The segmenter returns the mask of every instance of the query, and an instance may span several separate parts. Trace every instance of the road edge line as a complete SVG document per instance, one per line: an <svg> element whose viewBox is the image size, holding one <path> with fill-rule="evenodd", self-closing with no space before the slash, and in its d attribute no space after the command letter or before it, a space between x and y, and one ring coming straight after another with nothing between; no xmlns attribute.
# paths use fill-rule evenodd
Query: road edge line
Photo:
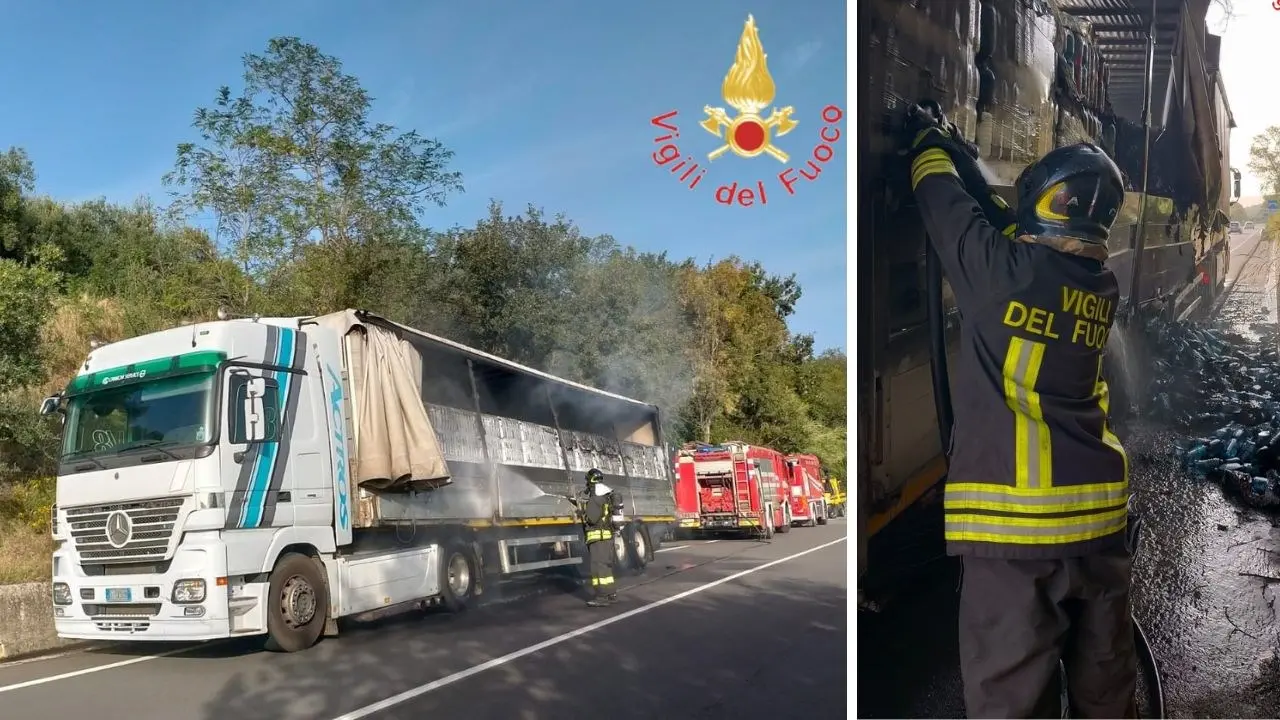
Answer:
<svg viewBox="0 0 1280 720"><path fill-rule="evenodd" d="M0 686L0 694L81 676L132 665L151 660L159 659L168 657L226 641L228 639L220 639L198 645L183 647L161 653L136 657L50 676L42 677L5 686Z"/></svg>

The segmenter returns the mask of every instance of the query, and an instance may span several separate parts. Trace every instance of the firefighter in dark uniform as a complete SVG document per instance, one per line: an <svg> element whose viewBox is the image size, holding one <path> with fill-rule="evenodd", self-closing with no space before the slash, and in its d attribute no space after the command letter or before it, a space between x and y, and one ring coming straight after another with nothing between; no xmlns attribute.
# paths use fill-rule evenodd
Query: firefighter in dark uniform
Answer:
<svg viewBox="0 0 1280 720"><path fill-rule="evenodd" d="M912 190L961 314L961 348L953 374L954 430L944 501L947 553L962 557L959 639L966 706L970 717L1060 717L1059 660L1065 663L1070 709L1074 717L1134 718L1137 663L1130 611L1131 553L1126 543L1129 460L1108 423L1109 390L1102 374L1103 352L1119 298L1116 278L1105 266L1109 231L1124 201L1124 181L1115 163L1096 145L1080 144L1055 149L1022 172L1015 185L1018 201L1016 214L989 189L978 168L975 149L963 142L953 125L916 107L907 124Z"/></svg>
<svg viewBox="0 0 1280 720"><path fill-rule="evenodd" d="M593 468L586 473L586 496L580 505L590 566L592 596L587 605L599 608L617 601L614 583L613 566L615 557L612 522L613 508L613 492L603 483L604 475L599 469Z"/></svg>

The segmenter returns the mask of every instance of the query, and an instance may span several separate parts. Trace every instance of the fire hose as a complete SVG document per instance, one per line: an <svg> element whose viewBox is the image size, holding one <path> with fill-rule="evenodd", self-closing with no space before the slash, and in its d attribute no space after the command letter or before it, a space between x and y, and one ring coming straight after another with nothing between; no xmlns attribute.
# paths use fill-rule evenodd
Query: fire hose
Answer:
<svg viewBox="0 0 1280 720"><path fill-rule="evenodd" d="M925 257L927 314L930 336L930 362L937 424L943 455L949 462L954 418L946 352L946 314L942 293L943 274L940 261L931 241L926 235ZM1135 616L1131 616L1135 643L1139 662L1147 679L1148 705L1156 718L1165 718L1164 696L1158 661L1143 628ZM1126 531L1131 554L1136 558L1140 543L1142 519L1134 510L1131 495L1129 503L1129 523ZM945 126L947 120L935 102L920 103ZM1063 718L1067 717L1067 705L1064 697ZM1059 665L1065 679L1065 666Z"/></svg>

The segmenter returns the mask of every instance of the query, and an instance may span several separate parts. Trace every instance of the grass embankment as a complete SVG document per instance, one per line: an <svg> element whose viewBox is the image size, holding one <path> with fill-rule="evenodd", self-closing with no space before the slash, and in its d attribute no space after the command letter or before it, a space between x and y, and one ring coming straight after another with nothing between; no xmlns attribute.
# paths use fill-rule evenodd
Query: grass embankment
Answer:
<svg viewBox="0 0 1280 720"><path fill-rule="evenodd" d="M127 330L120 304L112 300L97 299L86 295L60 297L41 327L39 349L44 378L42 382L0 393L0 584L47 580L51 574L50 510L55 498L54 460L58 454L58 424L38 415L40 399L62 388L75 374L90 348L90 340L115 341L126 336Z"/></svg>
<svg viewBox="0 0 1280 720"><path fill-rule="evenodd" d="M45 580L50 577L52 544L49 525L50 511L54 495L54 480L50 478L37 478L22 484L10 483L0 486L0 585Z"/></svg>

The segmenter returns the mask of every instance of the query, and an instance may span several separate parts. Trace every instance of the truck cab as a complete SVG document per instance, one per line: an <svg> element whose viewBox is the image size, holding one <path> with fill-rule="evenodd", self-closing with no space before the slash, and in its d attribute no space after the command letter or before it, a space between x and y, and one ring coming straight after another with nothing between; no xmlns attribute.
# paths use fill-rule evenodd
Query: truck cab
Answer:
<svg viewBox="0 0 1280 720"><path fill-rule="evenodd" d="M824 478L823 483L824 490L823 496L827 506L830 517L844 517L846 504L847 500L845 492L839 479L828 475Z"/></svg>
<svg viewBox="0 0 1280 720"><path fill-rule="evenodd" d="M94 349L61 397L46 401L46 407L65 403L62 452L59 463L54 526L53 586L55 625L64 637L99 637L102 631L126 634L157 631L170 639L208 639L266 625L266 586L259 580L286 546L298 544L329 553L351 540L350 508L343 455L344 418L337 346L330 335L307 336L274 320L255 322L216 322L159 332Z"/></svg>
<svg viewBox="0 0 1280 720"><path fill-rule="evenodd" d="M793 517L796 522L810 526L826 524L828 517L828 509L823 493L823 486L820 478L822 470L819 459L813 455L788 455L785 460L789 482L789 500Z"/></svg>

